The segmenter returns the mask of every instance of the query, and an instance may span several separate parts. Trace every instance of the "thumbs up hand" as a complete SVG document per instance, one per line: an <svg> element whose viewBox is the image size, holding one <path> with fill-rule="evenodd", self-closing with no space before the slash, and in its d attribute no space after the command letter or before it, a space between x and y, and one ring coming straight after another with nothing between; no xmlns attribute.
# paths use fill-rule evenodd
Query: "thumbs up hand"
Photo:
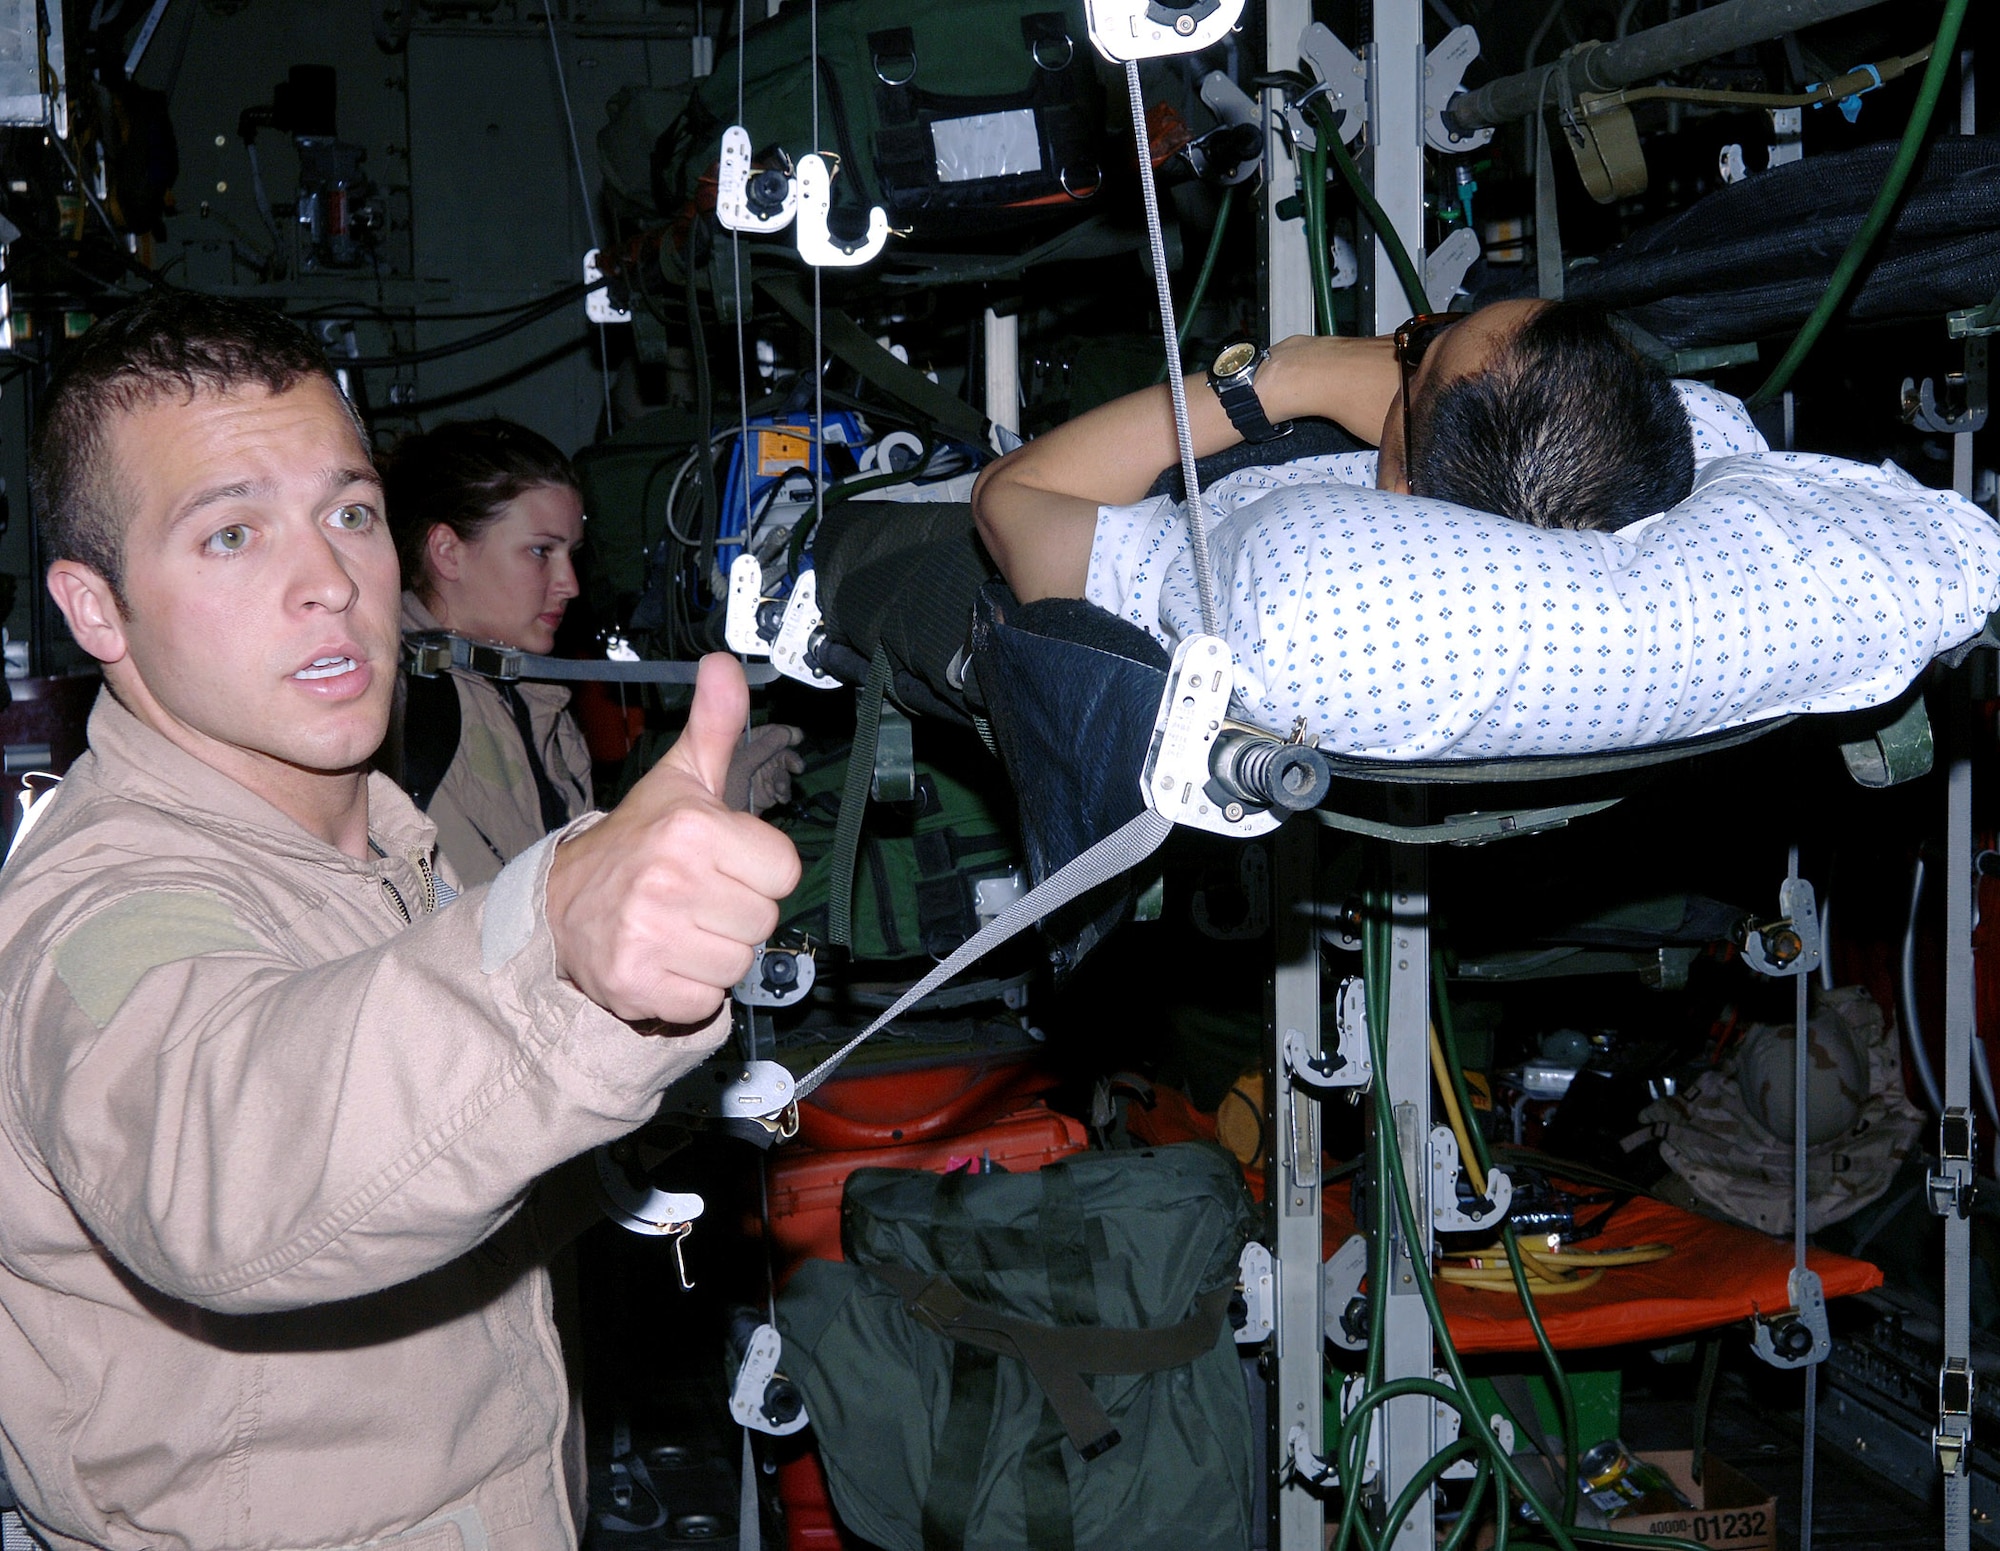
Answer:
<svg viewBox="0 0 2000 1551"><path fill-rule="evenodd" d="M702 660L688 723L680 739L604 821L564 841L557 849L547 882L547 909L561 974L606 1010L629 1021L656 1020L690 1029L710 1022L779 921L778 903L797 885L801 870L796 852L783 833L746 814L731 811L725 797L730 767L748 715L748 689L738 662L720 653Z"/></svg>

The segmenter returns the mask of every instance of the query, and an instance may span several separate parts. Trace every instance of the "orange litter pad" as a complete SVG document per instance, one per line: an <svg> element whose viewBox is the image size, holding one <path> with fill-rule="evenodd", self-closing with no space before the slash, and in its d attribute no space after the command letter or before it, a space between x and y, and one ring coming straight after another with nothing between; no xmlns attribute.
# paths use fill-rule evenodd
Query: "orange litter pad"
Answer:
<svg viewBox="0 0 2000 1551"><path fill-rule="evenodd" d="M1675 1254L1655 1263L1608 1269L1599 1283L1577 1292L1537 1298L1537 1307L1553 1346L1565 1350L1668 1341L1788 1307L1787 1281L1793 1262L1791 1242L1710 1219L1646 1197L1636 1197L1618 1208L1583 1248L1604 1249L1659 1243L1672 1244ZM1516 1295L1440 1283L1438 1289L1453 1343L1462 1354L1532 1351L1537 1344ZM1827 1298L1863 1293L1883 1284L1882 1271L1868 1262L1809 1248L1807 1264L1819 1275ZM1345 1186L1331 1188L1325 1193L1324 1243L1329 1255L1355 1231Z"/></svg>

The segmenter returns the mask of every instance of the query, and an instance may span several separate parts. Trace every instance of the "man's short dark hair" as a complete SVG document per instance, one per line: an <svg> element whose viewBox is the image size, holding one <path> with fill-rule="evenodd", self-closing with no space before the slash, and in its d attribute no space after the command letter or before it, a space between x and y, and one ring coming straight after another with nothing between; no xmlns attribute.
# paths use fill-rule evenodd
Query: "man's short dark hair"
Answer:
<svg viewBox="0 0 2000 1551"><path fill-rule="evenodd" d="M30 455L33 506L47 560L69 560L88 566L104 578L124 606L124 542L129 513L122 510L106 451L106 426L114 415L142 409L172 395L191 402L199 393L227 393L254 385L279 394L314 375L334 383L322 350L296 325L264 304L160 289L101 321L70 347L49 389Z"/></svg>
<svg viewBox="0 0 2000 1551"><path fill-rule="evenodd" d="M574 466L552 442L518 423L495 417L446 423L402 439L382 462L385 502L402 567L404 585L428 601L434 601L424 561L429 533L438 524L448 525L461 541L473 542L515 498L542 485L580 489Z"/></svg>
<svg viewBox="0 0 2000 1551"><path fill-rule="evenodd" d="M1412 491L1546 528L1614 530L1674 506L1693 489L1691 425L1669 378L1619 337L1604 310L1586 303L1554 303L1532 317L1484 371L1447 383L1417 414L1408 464Z"/></svg>

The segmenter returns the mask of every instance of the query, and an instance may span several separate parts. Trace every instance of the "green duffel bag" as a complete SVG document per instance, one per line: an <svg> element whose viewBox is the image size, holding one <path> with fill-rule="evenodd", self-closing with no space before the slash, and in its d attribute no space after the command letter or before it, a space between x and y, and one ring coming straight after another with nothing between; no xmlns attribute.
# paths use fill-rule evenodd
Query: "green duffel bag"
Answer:
<svg viewBox="0 0 2000 1551"><path fill-rule="evenodd" d="M846 1263L804 1262L777 1303L787 1371L805 1398L836 1509L855 1534L891 1551L1242 1551L1252 1543L1253 1422L1227 1311L1254 1214L1234 1158L1207 1143L1080 1155L1031 1174L856 1170L842 1201Z"/></svg>

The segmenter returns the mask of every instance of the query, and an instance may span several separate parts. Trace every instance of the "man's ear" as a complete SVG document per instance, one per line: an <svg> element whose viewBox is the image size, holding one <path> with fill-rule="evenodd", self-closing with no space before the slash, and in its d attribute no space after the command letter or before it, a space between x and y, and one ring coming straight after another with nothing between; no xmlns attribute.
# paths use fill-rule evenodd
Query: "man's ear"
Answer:
<svg viewBox="0 0 2000 1551"><path fill-rule="evenodd" d="M426 535L424 545L425 558L433 574L439 578L455 582L461 579L463 552L459 537L447 523L434 523Z"/></svg>
<svg viewBox="0 0 2000 1551"><path fill-rule="evenodd" d="M52 563L45 578L48 590L65 618L74 639L92 657L106 664L124 660L129 649L124 628L126 615L111 584L94 569L77 561L59 560Z"/></svg>

